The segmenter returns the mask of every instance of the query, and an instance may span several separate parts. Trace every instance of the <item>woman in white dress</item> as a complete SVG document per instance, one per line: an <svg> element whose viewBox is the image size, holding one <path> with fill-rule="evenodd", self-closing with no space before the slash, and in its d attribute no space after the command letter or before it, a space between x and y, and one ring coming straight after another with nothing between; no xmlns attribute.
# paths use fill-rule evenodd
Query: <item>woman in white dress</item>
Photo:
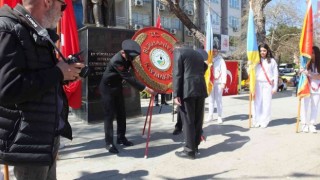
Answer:
<svg viewBox="0 0 320 180"><path fill-rule="evenodd" d="M303 97L301 109L302 107L301 114L301 125L302 123L301 130L304 132L308 132L317 133L316 127L315 126L317 118L318 109L320 97L320 51L318 47L317 46L313 46L313 50L311 58L311 60L307 65L307 70L302 73L304 73L308 76L308 80L310 89L310 97L305 97L304 99ZM307 118L308 106L309 108L310 102L311 104L310 118Z"/></svg>
<svg viewBox="0 0 320 180"><path fill-rule="evenodd" d="M252 123L252 127L259 127L266 128L270 122L271 116L271 103L272 95L277 92L278 84L278 71L277 64L274 58L268 45L266 44L262 44L258 47L260 55L260 63L256 67L256 81L254 99L254 110Z"/></svg>

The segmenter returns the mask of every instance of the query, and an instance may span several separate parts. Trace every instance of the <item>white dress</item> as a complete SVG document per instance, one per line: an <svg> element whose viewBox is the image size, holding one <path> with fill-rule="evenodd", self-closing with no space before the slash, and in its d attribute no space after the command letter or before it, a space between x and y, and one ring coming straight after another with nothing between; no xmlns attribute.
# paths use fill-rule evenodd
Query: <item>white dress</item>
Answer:
<svg viewBox="0 0 320 180"><path fill-rule="evenodd" d="M271 107L272 91L277 91L278 85L278 70L276 61L272 58L271 57L270 62L269 64L267 59L261 58L262 67L259 63L256 67L256 76L255 95L253 113L253 117L252 126L257 127L261 126L262 127L267 127L271 119ZM263 70L264 67L265 73Z"/></svg>

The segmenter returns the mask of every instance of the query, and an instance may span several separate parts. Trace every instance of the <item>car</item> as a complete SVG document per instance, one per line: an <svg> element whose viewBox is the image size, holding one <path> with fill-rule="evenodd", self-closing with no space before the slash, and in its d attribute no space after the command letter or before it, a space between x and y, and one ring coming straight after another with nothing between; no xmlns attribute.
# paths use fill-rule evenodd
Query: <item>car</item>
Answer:
<svg viewBox="0 0 320 180"><path fill-rule="evenodd" d="M279 65L279 73L289 73L294 72L294 68L293 64L292 64L283 63Z"/></svg>

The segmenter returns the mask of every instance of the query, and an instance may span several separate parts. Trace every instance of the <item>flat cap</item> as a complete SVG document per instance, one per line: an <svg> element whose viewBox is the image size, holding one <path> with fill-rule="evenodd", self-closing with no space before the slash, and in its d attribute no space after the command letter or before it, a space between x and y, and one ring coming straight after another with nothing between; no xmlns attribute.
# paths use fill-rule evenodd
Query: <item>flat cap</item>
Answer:
<svg viewBox="0 0 320 180"><path fill-rule="evenodd" d="M127 54L132 57L136 57L136 56L140 55L141 51L141 49L138 43L137 42L130 39L129 39L122 41L122 48L125 52Z"/></svg>
<svg viewBox="0 0 320 180"><path fill-rule="evenodd" d="M200 48L199 47L196 51L201 54L201 55L203 58L203 60L207 60L208 59L208 55L206 51Z"/></svg>

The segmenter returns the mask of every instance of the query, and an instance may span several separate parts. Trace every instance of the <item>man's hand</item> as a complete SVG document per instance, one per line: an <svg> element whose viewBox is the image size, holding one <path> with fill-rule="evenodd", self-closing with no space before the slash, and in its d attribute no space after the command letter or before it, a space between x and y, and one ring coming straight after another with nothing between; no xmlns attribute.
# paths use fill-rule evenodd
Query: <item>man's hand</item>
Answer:
<svg viewBox="0 0 320 180"><path fill-rule="evenodd" d="M174 97L174 103L178 105L178 106L182 106L180 97L176 97L175 99Z"/></svg>
<svg viewBox="0 0 320 180"><path fill-rule="evenodd" d="M221 84L220 85L221 89L224 89L225 88L225 84L223 83Z"/></svg>
<svg viewBox="0 0 320 180"><path fill-rule="evenodd" d="M80 79L79 72L80 74L81 70L84 66L85 65L81 63L77 63L69 64L63 61L60 61L56 66L60 69L63 74L64 77L64 81L70 80L72 81Z"/></svg>
<svg viewBox="0 0 320 180"><path fill-rule="evenodd" d="M146 86L144 90L150 94L152 95L156 95L157 93L157 92L150 88Z"/></svg>

